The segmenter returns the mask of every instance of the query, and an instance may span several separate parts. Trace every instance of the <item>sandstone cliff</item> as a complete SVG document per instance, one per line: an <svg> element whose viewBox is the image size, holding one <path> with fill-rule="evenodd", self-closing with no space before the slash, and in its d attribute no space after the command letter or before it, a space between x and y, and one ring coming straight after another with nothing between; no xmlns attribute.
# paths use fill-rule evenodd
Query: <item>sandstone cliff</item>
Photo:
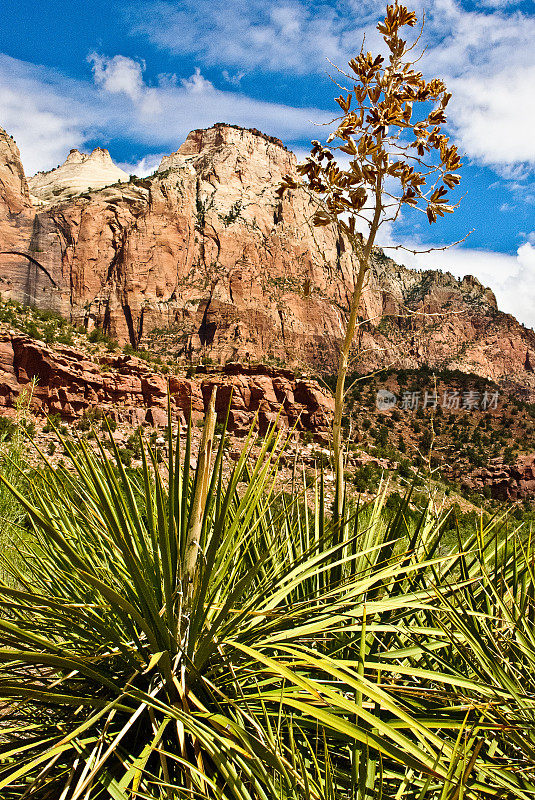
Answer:
<svg viewBox="0 0 535 800"><path fill-rule="evenodd" d="M35 212L30 199L28 185L21 162L18 148L13 140L4 130L0 128L0 292L9 296L31 298L37 297L30 284L35 273L42 270L33 262L32 235ZM46 282L51 285L50 278Z"/></svg>
<svg viewBox="0 0 535 800"><path fill-rule="evenodd" d="M88 329L97 324L118 340L190 360L206 356L217 362L264 360L332 371L352 289L353 262L345 241L331 228L314 229L310 223L312 206L305 194L294 190L280 201L275 190L282 175L295 170L296 158L279 141L257 132L220 124L206 130L193 131L177 152L163 159L158 171L147 179L115 184L66 198L67 187L57 170L48 173L39 206L32 206L17 149L6 134L0 135L0 250L11 254L0 256L0 290L4 296L58 311ZM469 276L460 282L447 273L409 271L376 251L363 309L366 322L361 328L357 366L362 372L388 363L412 368L424 363L474 372L498 380L508 378L535 391L535 335L498 310L492 293ZM37 178L32 179L32 193L39 189Z"/></svg>
<svg viewBox="0 0 535 800"><path fill-rule="evenodd" d="M96 408L107 417L136 426L146 422L156 427L165 427L167 423L167 395L169 391L173 419L201 419L208 406L214 387L216 391L216 410L221 423L228 417L228 430L237 434L246 434L256 416L260 433L264 434L270 425L284 426L325 436L330 426L334 402L329 393L312 380L298 379L289 371L260 365L249 367L238 364L228 364L222 368L199 369L199 375L191 379L175 375L167 377L154 371L143 360L129 355L109 355L96 357L81 349L69 346L50 346L2 326L0 330L0 412L15 408L18 396L32 383L31 411L48 415L59 414L64 419L74 420Z"/></svg>

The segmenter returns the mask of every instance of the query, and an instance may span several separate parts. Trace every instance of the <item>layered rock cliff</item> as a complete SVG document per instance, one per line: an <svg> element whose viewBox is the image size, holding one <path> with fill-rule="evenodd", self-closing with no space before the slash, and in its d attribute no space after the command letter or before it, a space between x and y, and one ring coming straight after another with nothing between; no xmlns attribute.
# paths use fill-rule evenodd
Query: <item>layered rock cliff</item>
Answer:
<svg viewBox="0 0 535 800"><path fill-rule="evenodd" d="M0 412L15 408L19 395L32 384L30 407L33 412L49 415L58 414L64 419L75 420L96 408L110 418L136 426L146 422L156 427L164 427L168 424L167 397L169 391L173 419L201 419L208 407L212 392L216 390L216 411L220 422L226 421L228 412L228 431L245 435L256 418L261 435L272 425L291 427L299 431L309 431L321 436L328 434L334 403L329 393L313 380L298 379L289 371L260 365L249 367L238 364L228 364L222 368L205 368L193 379L172 375L168 377L153 371L142 359L128 355L92 357L87 351L69 346L50 346L2 326L0 330Z"/></svg>
<svg viewBox="0 0 535 800"><path fill-rule="evenodd" d="M505 500L533 499L535 495L535 455L520 456L514 464L504 463L500 458L492 459L485 467L474 471L469 477L465 477L462 481L463 488L472 491L484 491L487 487L492 499Z"/></svg>
<svg viewBox="0 0 535 800"><path fill-rule="evenodd" d="M46 174L46 188L37 186L44 178L31 179L32 192L41 191L40 206L33 206L16 147L6 134L0 133L0 250L9 255L0 255L0 293L20 301L56 310L89 329L98 324L116 339L188 360L206 356L217 362L265 360L332 371L351 295L354 265L347 243L330 227L316 229L311 226L312 204L305 194L295 190L280 200L275 192L282 175L295 171L296 157L277 140L257 132L220 124L209 129L193 131L177 152L165 158L154 176L100 188L78 184L69 189L58 169ZM377 250L364 301L357 365L363 372L389 363L412 368L421 364L462 369L498 380L509 378L535 392L535 334L497 310L493 294L470 276L459 282L448 273L411 271L395 263Z"/></svg>

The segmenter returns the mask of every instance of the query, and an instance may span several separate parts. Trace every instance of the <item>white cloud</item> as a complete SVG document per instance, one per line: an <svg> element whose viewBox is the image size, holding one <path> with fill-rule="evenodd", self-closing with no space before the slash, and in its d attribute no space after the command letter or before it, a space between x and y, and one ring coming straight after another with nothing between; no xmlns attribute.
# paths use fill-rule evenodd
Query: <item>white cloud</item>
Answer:
<svg viewBox="0 0 535 800"><path fill-rule="evenodd" d="M212 94L214 91L214 87L212 83L204 78L201 73L200 68L196 67L193 75L185 79L181 79L181 84L188 94L205 94L207 93Z"/></svg>
<svg viewBox="0 0 535 800"><path fill-rule="evenodd" d="M93 53L87 58L92 67L95 83L109 93L124 94L136 101L140 96L144 89L143 75L144 65L130 58L119 55L109 58Z"/></svg>
<svg viewBox="0 0 535 800"><path fill-rule="evenodd" d="M133 24L134 33L142 33L159 46L177 54L196 54L204 64L245 69L260 68L276 71L292 70L298 76L318 68L326 69L326 57L336 60L344 57L343 41L346 31L349 10L346 2L344 10L325 4L308 5L298 0L287 2L252 0L246 3L241 0L184 0L179 4L157 0L150 4Z"/></svg>
<svg viewBox="0 0 535 800"><path fill-rule="evenodd" d="M508 68L489 78L473 76L464 77L451 82L455 98L455 126L462 145L471 156L488 165L509 166L522 162L535 166L535 141L533 135L535 124L535 98L533 90L535 83L535 64L530 67L518 67Z"/></svg>
<svg viewBox="0 0 535 800"><path fill-rule="evenodd" d="M162 152L157 154L150 154L133 163L125 162L120 162L116 164L118 166L130 175L135 175L139 177L147 177L156 171L162 159L167 153Z"/></svg>
<svg viewBox="0 0 535 800"><path fill-rule="evenodd" d="M138 150L142 145L156 152L177 150L191 129L206 127L220 121L256 128L290 141L318 135L315 123L329 119L327 113L317 108L295 108L283 104L264 102L230 90L224 91L217 88L196 69L193 74L180 80L176 76L162 75L155 86L148 86L143 79L143 68L140 63L123 56L92 55L94 82L71 80L54 71L0 54L0 124L17 140L27 174L54 167L64 160L71 147L83 147L85 142L97 140L102 145L115 138L133 142Z"/></svg>
<svg viewBox="0 0 535 800"><path fill-rule="evenodd" d="M70 148L81 146L85 139L83 117L83 109L74 94L74 84L66 80L60 88L53 74L43 68L33 66L0 54L0 123L15 139L22 153L27 174L32 174L40 169L49 169L63 161ZM73 94L72 103L66 99Z"/></svg>
<svg viewBox="0 0 535 800"><path fill-rule="evenodd" d="M143 74L146 64L121 55L106 57L93 53L88 58L92 68L95 84L107 93L126 96L135 104L139 113L145 116L156 114L161 110L159 104L157 92L144 84ZM164 74L161 78L163 86L170 87L174 82Z"/></svg>
<svg viewBox="0 0 535 800"><path fill-rule="evenodd" d="M481 5L487 8L496 9L502 9L510 7L514 7L521 4L522 0L480 0Z"/></svg>
<svg viewBox="0 0 535 800"><path fill-rule="evenodd" d="M246 74L245 71L239 71L235 73L231 73L227 70L222 70L222 76L225 81L235 86L239 86L243 78Z"/></svg>
<svg viewBox="0 0 535 800"><path fill-rule="evenodd" d="M502 172L524 163L535 167L535 139L529 133L535 125L535 96L533 90L535 75L535 16L515 12L506 14L495 7L493 12L483 10L467 11L455 0L434 0L430 7L425 34L429 48L422 62L423 70L445 77L453 95L450 111L457 139L469 156Z"/></svg>
<svg viewBox="0 0 535 800"><path fill-rule="evenodd" d="M466 275L474 275L486 286L490 287L495 294L500 310L512 314L521 322L530 327L535 327L535 234L531 233L527 236L527 241L518 248L516 255L510 255L461 247L415 255L399 251L390 253L395 260L408 266L423 269L437 269L450 272L460 279ZM407 247L415 247L412 243L405 242Z"/></svg>

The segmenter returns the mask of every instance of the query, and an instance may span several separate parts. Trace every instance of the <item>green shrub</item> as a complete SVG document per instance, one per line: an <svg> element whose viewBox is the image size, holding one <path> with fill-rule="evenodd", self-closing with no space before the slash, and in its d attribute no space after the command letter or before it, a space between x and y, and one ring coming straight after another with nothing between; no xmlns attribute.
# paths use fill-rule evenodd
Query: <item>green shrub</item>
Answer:
<svg viewBox="0 0 535 800"><path fill-rule="evenodd" d="M91 427L92 422L90 417L84 414L78 421L76 424L77 429L80 431L88 431Z"/></svg>
<svg viewBox="0 0 535 800"><path fill-rule="evenodd" d="M35 423L32 419L28 418L24 418L19 421L20 428L25 432L28 437L32 438L35 436L36 428Z"/></svg>
<svg viewBox="0 0 535 800"><path fill-rule="evenodd" d="M132 454L132 456L138 459L141 457L142 445L140 437L142 429L141 427L138 427L136 431L135 431L128 437L126 445L128 449Z"/></svg>
<svg viewBox="0 0 535 800"><path fill-rule="evenodd" d="M70 328L66 328L60 330L56 335L56 339L57 343L65 345L73 345L74 343L73 334L73 330Z"/></svg>
<svg viewBox="0 0 535 800"><path fill-rule="evenodd" d="M41 332L37 324L33 320L29 320L24 327L24 331L29 338L37 339L41 339Z"/></svg>
<svg viewBox="0 0 535 800"><path fill-rule="evenodd" d="M11 419L5 416L0 416L0 441L11 441L17 429L16 423Z"/></svg>
<svg viewBox="0 0 535 800"><path fill-rule="evenodd" d="M56 340L57 326L55 322L47 322L44 327L42 337L46 344L53 344Z"/></svg>
<svg viewBox="0 0 535 800"><path fill-rule="evenodd" d="M124 466L129 467L131 466L132 460L134 456L133 450L130 447L118 448L118 453L121 461Z"/></svg>
<svg viewBox="0 0 535 800"><path fill-rule="evenodd" d="M404 478L408 478L412 477L414 473L411 468L410 463L407 459L402 459L398 465L398 472L400 476Z"/></svg>
<svg viewBox="0 0 535 800"><path fill-rule="evenodd" d="M11 552L6 563L8 575L0 584L0 643L2 708L0 746L0 788L3 800L74 798L89 800L187 800L340 800L375 797L432 800L500 798L529 798L535 790L532 709L535 692L532 599L535 594L531 538L513 547L516 532L495 518L463 515L462 523L473 527L460 549L445 547L443 519L435 517L424 491L416 497L380 496L371 504L348 504L336 524L325 511L324 480L305 502L303 486L277 494L278 470L267 440L256 460L252 433L238 462L225 470L222 440L213 464L202 444L195 471L170 448L167 463L162 449L154 457L142 447L142 469L125 470L122 451L111 461L76 443L66 445L65 462L38 480L22 471L0 472L1 486L12 489L19 515L31 519L24 538L24 575ZM361 472L376 481L381 469L370 463Z"/></svg>
<svg viewBox="0 0 535 800"><path fill-rule="evenodd" d="M116 431L117 427L117 423L115 419L111 417L103 417L101 425L101 429L104 433L109 429L112 433Z"/></svg>
<svg viewBox="0 0 535 800"><path fill-rule="evenodd" d="M43 428L43 433L49 433L58 428L61 422L61 417L59 413L53 413L47 416L47 420Z"/></svg>
<svg viewBox="0 0 535 800"><path fill-rule="evenodd" d="M88 340L92 343L101 344L105 345L109 349L116 349L118 345L116 341L114 340L108 335L99 327L95 327L88 335Z"/></svg>

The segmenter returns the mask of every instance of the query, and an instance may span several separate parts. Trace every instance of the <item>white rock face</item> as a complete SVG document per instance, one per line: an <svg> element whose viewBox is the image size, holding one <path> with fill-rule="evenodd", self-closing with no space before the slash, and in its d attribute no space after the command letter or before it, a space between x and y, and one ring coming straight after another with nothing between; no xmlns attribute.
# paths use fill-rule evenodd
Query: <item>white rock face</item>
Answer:
<svg viewBox="0 0 535 800"><path fill-rule="evenodd" d="M157 169L158 173L166 172L168 170L180 170L188 167L189 165L185 157L181 155L179 151L163 157Z"/></svg>
<svg viewBox="0 0 535 800"><path fill-rule="evenodd" d="M89 190L99 189L120 182L128 182L130 176L124 171L114 164L108 151L97 147L91 154L84 154L75 149L71 150L64 164L53 170L46 172L40 172L28 179L30 194L32 200L35 205L51 204L80 194Z"/></svg>

